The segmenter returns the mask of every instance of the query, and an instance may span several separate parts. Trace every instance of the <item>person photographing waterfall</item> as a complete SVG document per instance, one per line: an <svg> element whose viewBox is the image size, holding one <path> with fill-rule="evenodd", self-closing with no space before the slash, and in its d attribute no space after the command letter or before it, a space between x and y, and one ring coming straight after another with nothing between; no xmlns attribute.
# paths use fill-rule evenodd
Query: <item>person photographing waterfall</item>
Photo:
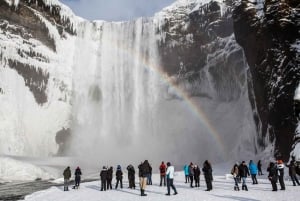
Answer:
<svg viewBox="0 0 300 201"><path fill-rule="evenodd" d="M174 195L178 194L176 189L173 183L174 177L174 167L173 165L172 167L170 162L167 162L167 169L166 173L167 177L167 194L165 195L170 196L170 186L174 191Z"/></svg>
<svg viewBox="0 0 300 201"><path fill-rule="evenodd" d="M64 178L64 191L68 191L69 179L70 181L71 175L71 171L69 166L64 170L63 174Z"/></svg>
<svg viewBox="0 0 300 201"><path fill-rule="evenodd" d="M149 160L146 160L138 166L139 171L140 185L141 196L147 196L147 194L145 194L145 190L147 183L147 175L150 174L150 165L148 161Z"/></svg>

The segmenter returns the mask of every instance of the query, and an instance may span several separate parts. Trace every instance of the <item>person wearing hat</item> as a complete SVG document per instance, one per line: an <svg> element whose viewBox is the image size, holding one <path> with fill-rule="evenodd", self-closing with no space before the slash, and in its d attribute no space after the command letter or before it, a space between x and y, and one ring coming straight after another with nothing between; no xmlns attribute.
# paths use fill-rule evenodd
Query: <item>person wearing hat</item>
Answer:
<svg viewBox="0 0 300 201"><path fill-rule="evenodd" d="M284 175L284 165L282 160L277 160L277 168L279 175L279 181L281 188L280 190L285 190Z"/></svg>
<svg viewBox="0 0 300 201"><path fill-rule="evenodd" d="M100 173L101 187L101 191L104 191L102 190L106 191L107 182L107 178L108 174L107 169L104 165Z"/></svg>
<svg viewBox="0 0 300 201"><path fill-rule="evenodd" d="M123 173L120 165L117 166L116 175L116 184L115 189L119 188L118 187L119 182L120 184L121 190L123 187L122 181L123 177Z"/></svg>
<svg viewBox="0 0 300 201"><path fill-rule="evenodd" d="M166 195L168 195L169 197L170 193L170 186L173 189L174 193L174 195L178 194L176 189L173 183L174 177L174 167L173 165L172 167L170 162L167 162L167 169L166 173L167 177L167 191L168 191Z"/></svg>
<svg viewBox="0 0 300 201"><path fill-rule="evenodd" d="M80 168L78 166L75 171L75 184L74 188L77 189L79 188L80 183L81 179L81 175L82 173Z"/></svg>

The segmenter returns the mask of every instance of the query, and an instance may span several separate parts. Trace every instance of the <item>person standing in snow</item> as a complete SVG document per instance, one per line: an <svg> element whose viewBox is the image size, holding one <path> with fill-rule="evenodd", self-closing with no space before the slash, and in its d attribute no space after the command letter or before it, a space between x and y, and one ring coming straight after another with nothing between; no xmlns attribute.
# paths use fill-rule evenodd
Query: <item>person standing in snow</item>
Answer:
<svg viewBox="0 0 300 201"><path fill-rule="evenodd" d="M104 165L103 168L100 173L101 187L101 191L106 191L107 181L108 172L106 167Z"/></svg>
<svg viewBox="0 0 300 201"><path fill-rule="evenodd" d="M263 175L262 171L262 167L261 160L259 160L257 164L258 172L259 177L261 175Z"/></svg>
<svg viewBox="0 0 300 201"><path fill-rule="evenodd" d="M111 166L107 171L107 190L112 189L112 185L113 173L113 167Z"/></svg>
<svg viewBox="0 0 300 201"><path fill-rule="evenodd" d="M149 163L149 172L147 176L147 185L152 185L152 167Z"/></svg>
<svg viewBox="0 0 300 201"><path fill-rule="evenodd" d="M277 169L276 165L272 162L271 161L267 169L267 170L269 173L268 178L272 185L272 191L277 191L277 182L278 178Z"/></svg>
<svg viewBox="0 0 300 201"><path fill-rule="evenodd" d="M200 187L200 176L201 172L199 166L195 165L194 166L194 173L195 187Z"/></svg>
<svg viewBox="0 0 300 201"><path fill-rule="evenodd" d="M193 185L194 171L194 166L192 162L191 162L189 166L188 172L189 172L190 186L191 188L195 187Z"/></svg>
<svg viewBox="0 0 300 201"><path fill-rule="evenodd" d="M160 186L162 186L162 181L165 187L166 185L166 164L165 166L164 162L163 160L159 168L160 172Z"/></svg>
<svg viewBox="0 0 300 201"><path fill-rule="evenodd" d="M139 171L140 185L141 192L141 196L147 196L147 194L145 194L145 190L147 183L147 176L150 172L150 166L148 160L146 160L138 166Z"/></svg>
<svg viewBox="0 0 300 201"><path fill-rule="evenodd" d="M258 169L256 165L253 161L254 160L250 160L249 165L249 169L253 183L254 184L258 184L256 176L258 171Z"/></svg>
<svg viewBox="0 0 300 201"><path fill-rule="evenodd" d="M69 166L64 170L63 174L64 178L64 191L68 191L69 179L70 181L71 175L71 171Z"/></svg>
<svg viewBox="0 0 300 201"><path fill-rule="evenodd" d="M81 179L81 175L82 173L80 168L78 166L75 171L75 187L73 188L78 189L79 188Z"/></svg>
<svg viewBox="0 0 300 201"><path fill-rule="evenodd" d="M166 173L167 177L167 194L165 195L170 196L170 188L172 188L174 192L174 195L178 194L176 189L173 183L174 177L174 167L173 165L172 167L170 162L167 162L167 169Z"/></svg>
<svg viewBox="0 0 300 201"><path fill-rule="evenodd" d="M129 187L130 188L136 189L135 188L135 170L133 166L133 164L132 166L131 164L127 166L128 175Z"/></svg>
<svg viewBox="0 0 300 201"><path fill-rule="evenodd" d="M123 186L122 180L123 178L123 173L120 165L117 166L116 175L116 184L115 189L119 188L118 187L119 182L120 182L120 186L122 190Z"/></svg>
<svg viewBox="0 0 300 201"><path fill-rule="evenodd" d="M203 172L205 179L205 180L207 187L206 191L208 191L212 190L212 183L213 179L212 172L212 170L213 172L212 167L209 161L207 159L203 164L202 172Z"/></svg>
<svg viewBox="0 0 300 201"><path fill-rule="evenodd" d="M187 164L183 166L185 167L183 168L185 176L185 183L188 183L189 181L189 167Z"/></svg>
<svg viewBox="0 0 300 201"><path fill-rule="evenodd" d="M247 176L250 176L249 170L245 162L246 161L242 161L242 165L239 168L239 174L242 179L242 190L244 190L248 191L247 185L246 184L246 180Z"/></svg>
<svg viewBox="0 0 300 201"><path fill-rule="evenodd" d="M296 163L295 158L296 157L292 156L292 160L291 160L289 165L287 165L289 168L289 176L290 176L293 183L293 186L296 186L296 182L299 186L300 184L297 177L296 170Z"/></svg>
<svg viewBox="0 0 300 201"><path fill-rule="evenodd" d="M235 184L234 189L235 191L239 191L238 179L239 173L239 168L237 162L235 165L234 163L233 169L232 167L231 173L233 176Z"/></svg>
<svg viewBox="0 0 300 201"><path fill-rule="evenodd" d="M281 188L280 190L285 190L284 175L284 165L282 160L278 160L277 163L277 167L279 175L279 181Z"/></svg>

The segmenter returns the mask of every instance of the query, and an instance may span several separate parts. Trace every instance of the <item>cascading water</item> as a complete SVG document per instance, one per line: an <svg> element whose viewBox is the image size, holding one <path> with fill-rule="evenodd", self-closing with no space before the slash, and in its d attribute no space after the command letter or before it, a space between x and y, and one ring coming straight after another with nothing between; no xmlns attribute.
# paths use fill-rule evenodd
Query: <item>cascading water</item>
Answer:
<svg viewBox="0 0 300 201"><path fill-rule="evenodd" d="M163 72L160 62L157 43L163 37L156 33L157 25L150 19L141 19L131 22L111 22L83 23L78 32L79 36L76 43L76 52L74 58L73 87L74 91L73 114L73 133L69 151L71 155L75 155L99 163L137 162L147 159L157 162L168 159L179 162L209 159L220 161L233 154L238 155L239 144L231 148L232 140L228 139L237 138L247 143L255 141L253 136L254 130L250 104L244 108L243 102L247 101L246 70L242 68L229 71L220 66L220 61L227 60L235 44L231 44L232 37L219 42L227 41L227 50L221 53L209 56L207 66L199 72L202 76L197 85L199 91L209 95L205 97L188 95L191 89L185 81L181 82L176 87ZM245 151L254 152L250 145ZM245 131L244 137L238 135ZM228 72L228 77L224 74Z"/></svg>
<svg viewBox="0 0 300 201"><path fill-rule="evenodd" d="M103 159L121 158L120 153L135 156L150 157L146 155L159 148L153 146L151 143L160 144L159 139L152 137L163 135L157 132L157 104L160 92L159 59L157 53L156 39L153 22L142 18L133 22L107 23L90 24L86 23L82 26L83 31L80 37L77 48L79 57L75 56L78 62L75 62L74 79L73 87L75 92L74 97L74 133L71 150L77 154L83 153L89 155L95 153Z"/></svg>

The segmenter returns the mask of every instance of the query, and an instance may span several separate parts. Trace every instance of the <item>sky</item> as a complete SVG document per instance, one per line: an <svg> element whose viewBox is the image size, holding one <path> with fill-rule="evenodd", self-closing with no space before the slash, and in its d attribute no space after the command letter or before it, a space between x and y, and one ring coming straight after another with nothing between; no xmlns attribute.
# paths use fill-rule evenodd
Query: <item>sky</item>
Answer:
<svg viewBox="0 0 300 201"><path fill-rule="evenodd" d="M114 21L118 21L131 20L140 17L146 17L153 16L153 14L159 11L163 8L171 4L177 0L61 0L61 2L69 6L73 11L77 15L83 18L90 20L99 20Z"/></svg>

